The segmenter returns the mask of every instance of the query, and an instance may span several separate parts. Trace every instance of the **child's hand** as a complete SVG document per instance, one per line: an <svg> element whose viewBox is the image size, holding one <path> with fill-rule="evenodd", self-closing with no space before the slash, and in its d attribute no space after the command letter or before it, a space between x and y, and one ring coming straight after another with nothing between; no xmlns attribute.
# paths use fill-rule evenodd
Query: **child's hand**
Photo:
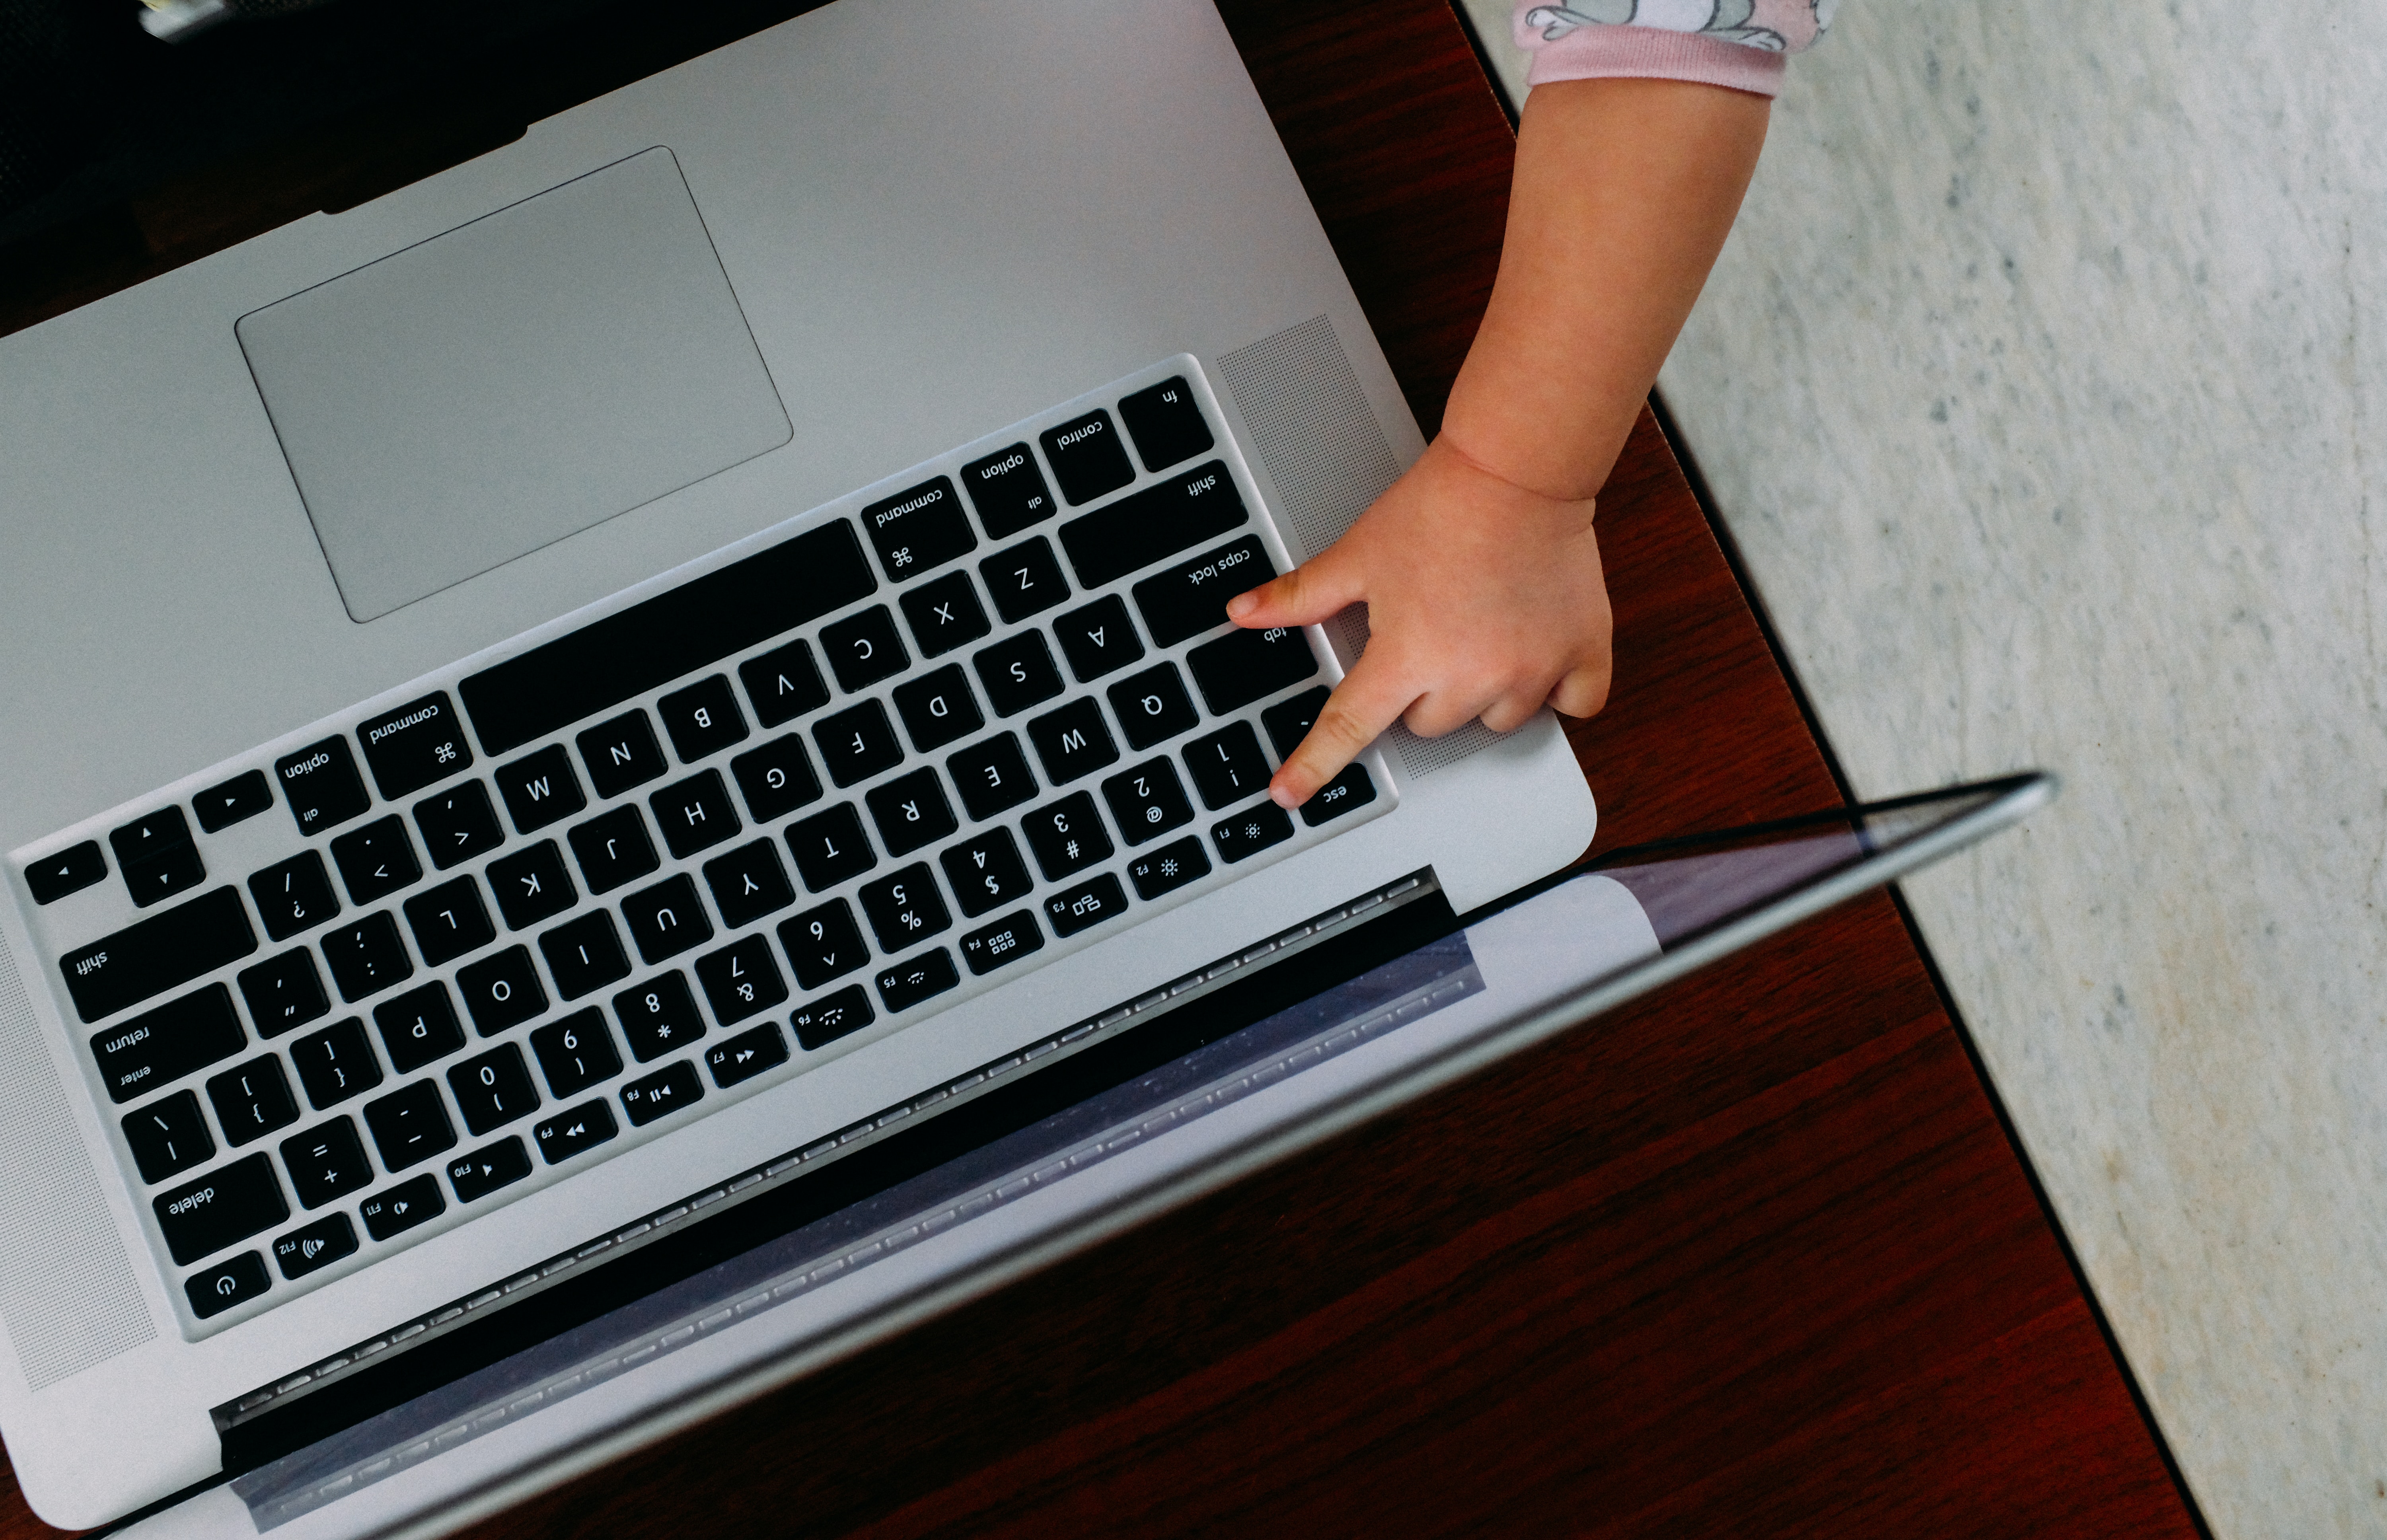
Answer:
<svg viewBox="0 0 2387 1540"><path fill-rule="evenodd" d="M1508 233L1489 306L1443 413L1441 434L1420 461L1325 553L1227 607L1244 627L1319 623L1356 601L1369 602L1371 640L1301 744L1271 780L1271 796L1288 807L1305 802L1395 719L1429 737L1481 717L1495 730L1512 730L1546 701L1566 714L1591 715L1605 702L1610 680L1610 614L1592 524L1594 501L1729 230L1766 132L1768 98L1715 86L1665 79L1595 79L1535 86L1522 111Z"/></svg>
<svg viewBox="0 0 2387 1540"><path fill-rule="evenodd" d="M1513 486L1440 439L1333 547L1293 572L1230 602L1228 615L1243 627L1297 625L1324 621L1356 601L1369 603L1371 640L1304 741L1270 781L1271 797L1287 807L1299 806L1397 718L1421 736L1441 736L1480 716L1496 731L1512 731L1546 702L1571 715L1593 715L1606 701L1610 677L1610 615L1593 525L1594 502L1556 499Z"/></svg>

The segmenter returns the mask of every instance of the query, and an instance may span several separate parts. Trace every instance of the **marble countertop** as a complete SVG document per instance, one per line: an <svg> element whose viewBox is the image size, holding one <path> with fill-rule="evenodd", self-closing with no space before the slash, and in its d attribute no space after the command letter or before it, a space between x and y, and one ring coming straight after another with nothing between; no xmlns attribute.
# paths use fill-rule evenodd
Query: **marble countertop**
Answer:
<svg viewBox="0 0 2387 1540"><path fill-rule="evenodd" d="M1915 914L2162 1427L2218 1535L2305 1540L2387 1531L2387 326L2372 314L2387 282L2387 52L2353 12L2243 9L2189 0L2097 24L2053 0L1957 7L1855 0L1817 51L1794 60L1754 191L1661 386L1856 788L1881 796L2032 764L2061 771L2066 796L2028 826L1910 884ZM1496 59L1506 63L1506 5L1471 0Z"/></svg>

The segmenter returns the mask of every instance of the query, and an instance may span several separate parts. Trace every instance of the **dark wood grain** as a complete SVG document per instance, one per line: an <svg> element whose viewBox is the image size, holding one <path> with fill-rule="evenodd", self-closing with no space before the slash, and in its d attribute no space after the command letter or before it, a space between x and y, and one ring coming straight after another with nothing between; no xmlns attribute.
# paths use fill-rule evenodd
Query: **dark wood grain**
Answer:
<svg viewBox="0 0 2387 1540"><path fill-rule="evenodd" d="M1400 1534L2189 1536L2195 1530L1897 910L1880 896L1837 913L1112 1243L479 1526L475 1535L979 1534ZM1223 8L1412 403L1431 424L1475 327L1497 259L1511 143L1471 52L1441 0L1377 0L1359 25L1348 6L1231 0ZM1599 528L1618 618L1617 687L1608 710L1570 735L1602 806L1601 847L1812 810L1836 801L1824 758L1664 440L1645 415L1603 496ZM0 1536L42 1533L1 1492Z"/></svg>

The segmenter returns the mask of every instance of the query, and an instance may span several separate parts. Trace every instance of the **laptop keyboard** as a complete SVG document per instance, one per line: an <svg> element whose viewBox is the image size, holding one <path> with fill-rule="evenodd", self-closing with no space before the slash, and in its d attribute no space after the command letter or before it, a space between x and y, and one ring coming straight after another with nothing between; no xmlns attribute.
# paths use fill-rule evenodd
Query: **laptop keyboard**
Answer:
<svg viewBox="0 0 2387 1540"><path fill-rule="evenodd" d="M428 678L400 704L325 723L314 740L235 766L183 802L129 807L105 834L41 854L23 872L37 906L120 880L107 933L56 936L58 972L119 1123L118 1151L196 1323L229 1324L816 1064L860 1035L900 1029L1384 811L1392 797L1371 753L1295 815L1265 800L1267 778L1311 722L1336 673L1314 633L1228 627L1222 604L1281 566L1194 377L1183 372L1033 421L991 453L961 451L881 496L487 664Z"/></svg>

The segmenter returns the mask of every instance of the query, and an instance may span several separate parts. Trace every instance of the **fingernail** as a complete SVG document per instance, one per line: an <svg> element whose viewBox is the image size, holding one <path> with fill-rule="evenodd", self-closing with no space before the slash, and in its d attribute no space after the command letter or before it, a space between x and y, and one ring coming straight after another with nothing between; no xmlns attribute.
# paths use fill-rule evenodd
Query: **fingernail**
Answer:
<svg viewBox="0 0 2387 1540"><path fill-rule="evenodd" d="M1289 789L1282 785L1271 784L1269 792L1270 799L1282 807L1289 811L1297 809L1300 804L1298 800Z"/></svg>
<svg viewBox="0 0 2387 1540"><path fill-rule="evenodd" d="M1253 611L1258 603L1256 596L1249 592L1235 597L1228 602L1226 608L1229 618L1232 620L1240 620Z"/></svg>

